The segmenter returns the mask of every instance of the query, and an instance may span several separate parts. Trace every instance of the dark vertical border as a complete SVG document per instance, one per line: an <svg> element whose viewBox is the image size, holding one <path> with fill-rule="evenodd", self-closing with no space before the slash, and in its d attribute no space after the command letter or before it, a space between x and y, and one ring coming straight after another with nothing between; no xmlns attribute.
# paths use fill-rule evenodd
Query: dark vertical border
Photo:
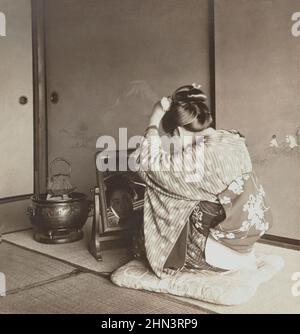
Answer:
<svg viewBox="0 0 300 334"><path fill-rule="evenodd" d="M46 77L45 54L45 0L31 0L32 12L32 39L33 61L33 88L34 96L33 100L34 112L34 183L35 194L46 192L48 158L47 139L47 119L46 88Z"/></svg>
<svg viewBox="0 0 300 334"><path fill-rule="evenodd" d="M208 12L209 24L208 30L209 36L209 57L210 79L210 107L213 118L213 127L216 127L216 85L215 87L216 82L215 59L215 11L214 0L208 0L208 6L209 14Z"/></svg>

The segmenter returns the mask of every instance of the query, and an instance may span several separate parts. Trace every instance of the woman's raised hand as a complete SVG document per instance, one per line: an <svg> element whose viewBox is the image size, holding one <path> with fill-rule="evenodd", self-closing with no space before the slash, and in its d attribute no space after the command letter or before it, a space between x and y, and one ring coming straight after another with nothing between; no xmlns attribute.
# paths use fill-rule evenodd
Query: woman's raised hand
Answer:
<svg viewBox="0 0 300 334"><path fill-rule="evenodd" d="M149 125L151 126L153 125L159 127L161 120L165 114L165 112L163 109L162 104L161 106L161 101L159 101L155 103L153 107L152 112L150 119Z"/></svg>

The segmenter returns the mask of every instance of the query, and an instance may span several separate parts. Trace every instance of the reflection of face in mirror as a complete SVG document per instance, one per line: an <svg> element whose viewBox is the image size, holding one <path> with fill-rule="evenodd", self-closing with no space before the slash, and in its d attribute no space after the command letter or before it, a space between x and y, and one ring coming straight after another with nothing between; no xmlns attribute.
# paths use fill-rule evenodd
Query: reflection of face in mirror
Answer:
<svg viewBox="0 0 300 334"><path fill-rule="evenodd" d="M129 192L125 189L116 189L111 192L111 194L109 200L109 204L110 208L113 212L118 218L123 218L127 217L133 213L133 201L131 196Z"/></svg>
<svg viewBox="0 0 300 334"><path fill-rule="evenodd" d="M113 218L114 223L118 222L118 224L122 224L122 219L126 218L131 216L134 210L134 206L133 203L135 199L135 192L133 188L129 178L124 175L116 175L108 178L105 182L107 191L106 192L107 205L110 210L115 218Z"/></svg>
<svg viewBox="0 0 300 334"><path fill-rule="evenodd" d="M117 227L123 229L129 229L134 228L136 224L142 222L143 210L143 200L145 188L144 184L140 183L140 179L133 174L127 173L107 173L106 177L104 177L106 201L107 205L107 228L113 228Z"/></svg>

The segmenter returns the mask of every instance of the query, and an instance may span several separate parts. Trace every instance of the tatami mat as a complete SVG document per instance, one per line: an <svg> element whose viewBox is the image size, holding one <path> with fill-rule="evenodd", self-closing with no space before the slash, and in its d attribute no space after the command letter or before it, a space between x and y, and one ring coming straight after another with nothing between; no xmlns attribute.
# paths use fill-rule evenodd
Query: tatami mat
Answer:
<svg viewBox="0 0 300 334"><path fill-rule="evenodd" d="M284 314L291 313L300 314L300 297L292 295L292 287L296 282L292 280L292 274L295 272L300 272L300 253L299 251L282 248L258 243L256 246L256 252L258 253L279 255L285 260L285 267L269 281L261 285L258 289L254 297L248 302L242 305L236 306L223 306L210 304L190 299L175 297L180 300L184 300L195 305L201 306L218 313L229 314L233 313L248 314Z"/></svg>
<svg viewBox="0 0 300 334"><path fill-rule="evenodd" d="M36 242L33 238L33 234L32 230L29 230L11 233L3 235L3 240L7 241L13 244L21 246L39 253L47 255L77 266L100 273L107 272L111 272L125 263L129 260L127 249L116 249L104 250L102 254L103 260L102 262L98 262L88 251L88 247L90 236L91 226L91 222L89 219L84 228L84 238L81 240L73 243L52 245L44 244Z"/></svg>
<svg viewBox="0 0 300 334"><path fill-rule="evenodd" d="M46 313L67 314L72 313L76 314L83 313L112 314L123 314L137 313L144 314L170 314L174 313L187 314L202 314L208 312L198 307L187 305L181 302L164 298L159 295L133 290L119 288L115 286L107 279L91 274L79 274L79 275L57 281L9 295L1 299L0 313Z"/></svg>
<svg viewBox="0 0 300 334"><path fill-rule="evenodd" d="M0 243L0 272L4 273L6 277L6 287L7 291L15 290L21 288L50 280L56 277L65 275L72 272L75 268L62 262L35 253L6 243Z"/></svg>
<svg viewBox="0 0 300 334"><path fill-rule="evenodd" d="M300 272L300 253L299 251L257 243L256 248L257 253L268 254L273 254L281 256L285 262L285 267L268 282L261 285L256 294L249 302L243 305L231 307L220 306L183 298L172 296L166 298L173 300L181 300L187 303L208 309L214 312L225 313L300 313L300 298L293 296L291 290L294 283L296 282L291 279L294 272ZM103 252L103 262L98 262L92 257L88 251L88 243L90 231L90 222L85 227L85 239L74 243L62 245L47 245L38 243L33 240L31 230L4 235L3 239L9 242L46 255L62 260L75 266L88 269L98 273L111 272L125 263L129 260L125 249L118 249L108 250ZM89 301L94 304L93 291L91 297L88 297L88 290L85 295L92 300ZM119 305L120 309L120 313L124 311L124 305ZM139 311L138 307L132 308L131 312L135 312ZM145 304L148 305L148 295L146 295ZM156 310L155 305L153 305L153 310ZM116 293L111 290L112 295ZM60 294L56 294L57 299ZM47 308L46 312L51 312ZM132 301L128 301L130 305ZM113 286L109 289L114 289Z"/></svg>

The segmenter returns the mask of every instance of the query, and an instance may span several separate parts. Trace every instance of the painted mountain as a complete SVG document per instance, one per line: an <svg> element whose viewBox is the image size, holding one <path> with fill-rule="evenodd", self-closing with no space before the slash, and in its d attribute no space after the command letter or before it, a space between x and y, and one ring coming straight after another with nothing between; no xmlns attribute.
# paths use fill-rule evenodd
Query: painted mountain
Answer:
<svg viewBox="0 0 300 334"><path fill-rule="evenodd" d="M101 119L102 123L110 125L113 119L114 124L113 128L117 130L122 127L128 128L128 135L138 135L142 134L146 125L154 103L159 100L158 94L153 89L150 84L143 80L134 80L129 83L120 96L118 96L112 105L108 107Z"/></svg>

